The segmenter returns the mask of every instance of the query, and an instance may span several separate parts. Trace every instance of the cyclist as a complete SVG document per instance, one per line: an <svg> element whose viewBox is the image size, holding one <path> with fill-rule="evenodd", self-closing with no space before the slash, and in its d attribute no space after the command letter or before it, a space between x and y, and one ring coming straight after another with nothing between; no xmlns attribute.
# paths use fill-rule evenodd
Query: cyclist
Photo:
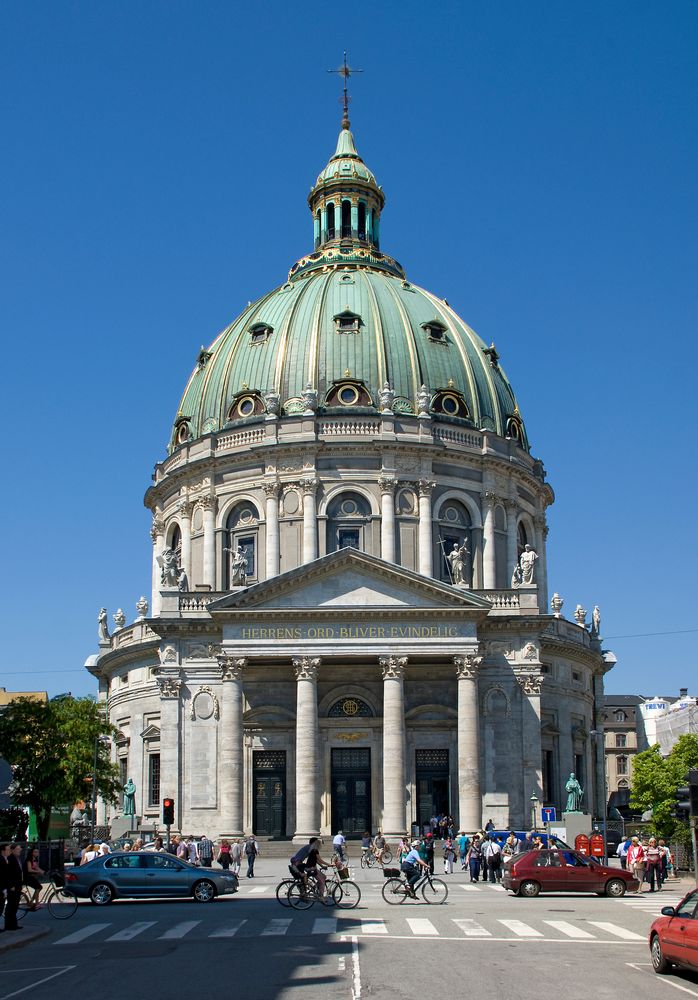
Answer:
<svg viewBox="0 0 698 1000"><path fill-rule="evenodd" d="M383 855L386 848L386 841L380 830L379 830L373 840L373 852L378 862L382 864Z"/></svg>
<svg viewBox="0 0 698 1000"><path fill-rule="evenodd" d="M340 829L333 839L333 848L339 859L343 864L346 860L345 849L346 839Z"/></svg>
<svg viewBox="0 0 698 1000"><path fill-rule="evenodd" d="M362 858L365 858L368 854L373 852L373 839L368 831L364 831L362 838L361 844Z"/></svg>
<svg viewBox="0 0 698 1000"><path fill-rule="evenodd" d="M420 877L420 868L429 871L429 865L420 858L418 849L421 845L421 841L415 839L411 844L411 848L401 864L401 871L405 874L408 885L408 892L411 897L416 898L414 890L414 886Z"/></svg>
<svg viewBox="0 0 698 1000"><path fill-rule="evenodd" d="M319 838L313 836L290 860L289 869L294 876L301 879L307 891L307 873L311 873L316 877L323 903L327 900L326 887L326 878L321 868L326 868L330 865L320 857L319 852L321 842Z"/></svg>

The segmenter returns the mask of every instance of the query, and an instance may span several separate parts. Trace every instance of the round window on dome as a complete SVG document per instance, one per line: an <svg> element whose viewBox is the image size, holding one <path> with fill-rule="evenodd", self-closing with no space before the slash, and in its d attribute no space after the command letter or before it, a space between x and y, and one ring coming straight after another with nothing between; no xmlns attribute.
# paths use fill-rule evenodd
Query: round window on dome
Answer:
<svg viewBox="0 0 698 1000"><path fill-rule="evenodd" d="M177 434L177 443L181 444L187 441L189 437L189 428L187 423L181 423L178 429Z"/></svg>
<svg viewBox="0 0 698 1000"><path fill-rule="evenodd" d="M354 386L346 385L341 387L338 394L339 399L342 404L347 406L356 404L359 398L358 390Z"/></svg>
<svg viewBox="0 0 698 1000"><path fill-rule="evenodd" d="M238 403L236 409L238 415L242 417L250 416L254 412L255 406L255 400L251 397L243 397Z"/></svg>
<svg viewBox="0 0 698 1000"><path fill-rule="evenodd" d="M444 412L453 415L458 414L460 407L459 399L455 396L450 394L445 394L442 398L442 407Z"/></svg>

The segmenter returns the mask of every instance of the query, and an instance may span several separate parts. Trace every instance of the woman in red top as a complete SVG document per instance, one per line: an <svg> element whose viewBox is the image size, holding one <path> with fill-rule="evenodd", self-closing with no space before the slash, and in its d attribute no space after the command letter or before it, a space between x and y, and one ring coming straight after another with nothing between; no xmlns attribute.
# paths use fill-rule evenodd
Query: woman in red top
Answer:
<svg viewBox="0 0 698 1000"><path fill-rule="evenodd" d="M642 884L644 879L645 859L645 854L644 849L637 836L632 838L631 845L628 851L627 858L627 866L632 871L634 878L639 882L637 893L642 892Z"/></svg>

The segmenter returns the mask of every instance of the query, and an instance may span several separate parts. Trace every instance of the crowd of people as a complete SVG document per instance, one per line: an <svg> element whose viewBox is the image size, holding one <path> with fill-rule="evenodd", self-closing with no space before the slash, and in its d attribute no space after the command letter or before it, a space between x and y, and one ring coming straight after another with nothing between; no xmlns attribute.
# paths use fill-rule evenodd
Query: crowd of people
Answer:
<svg viewBox="0 0 698 1000"><path fill-rule="evenodd" d="M215 860L223 869L239 876L243 860L247 863L246 877L253 878L255 861L260 852L259 845L255 837L251 835L245 838L221 839L217 846L205 835L197 840L192 836L183 836L176 834L170 839L169 846L165 845L163 838L158 836L151 844L139 839L132 842L127 841L120 844L118 849L126 852L146 850L170 854L185 862L203 867L212 867ZM79 864L86 864L102 854L108 853L112 850L107 843L86 845L80 856Z"/></svg>
<svg viewBox="0 0 698 1000"><path fill-rule="evenodd" d="M649 884L649 892L660 891L664 882L669 878L675 877L675 869L674 862L671 852L664 839L652 837L641 839L638 835L627 838L619 843L616 853L620 860L621 867L631 871L639 884L638 893L644 891L643 886L645 882Z"/></svg>

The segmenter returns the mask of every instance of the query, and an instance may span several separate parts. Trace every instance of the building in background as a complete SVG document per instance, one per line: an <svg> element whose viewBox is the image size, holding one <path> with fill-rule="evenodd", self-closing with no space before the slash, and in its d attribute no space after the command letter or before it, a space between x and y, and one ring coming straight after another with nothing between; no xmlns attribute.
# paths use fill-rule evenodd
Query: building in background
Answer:
<svg viewBox="0 0 698 1000"><path fill-rule="evenodd" d="M698 704L696 698L689 695L687 688L681 688L678 697L659 697L645 698L640 705L640 714L647 745L659 744L662 756L668 756L681 735L698 734Z"/></svg>

